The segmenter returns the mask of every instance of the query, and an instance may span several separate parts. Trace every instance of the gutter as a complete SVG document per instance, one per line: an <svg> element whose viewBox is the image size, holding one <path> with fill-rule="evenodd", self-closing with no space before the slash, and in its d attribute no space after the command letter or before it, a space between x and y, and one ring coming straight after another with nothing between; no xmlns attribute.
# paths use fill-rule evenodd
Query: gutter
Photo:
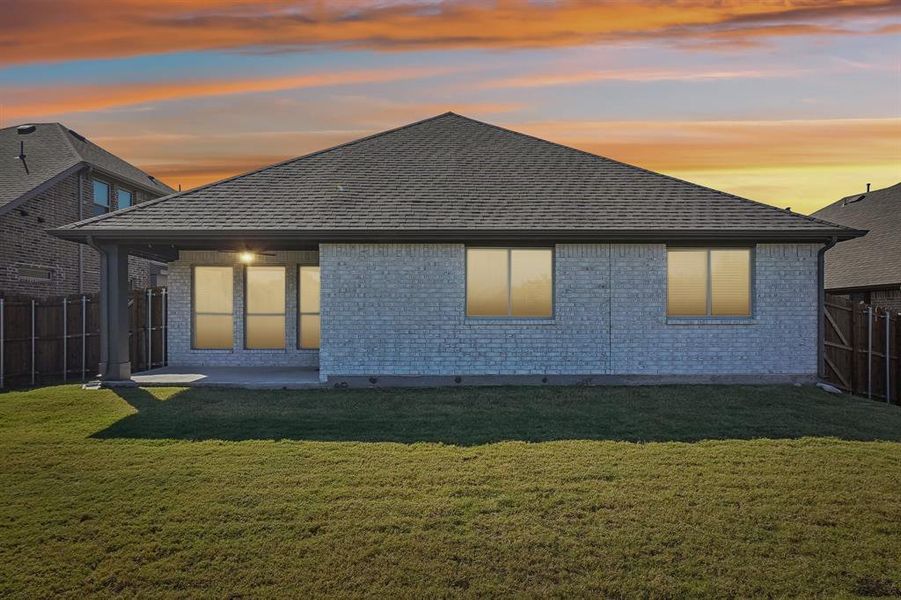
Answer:
<svg viewBox="0 0 901 600"><path fill-rule="evenodd" d="M832 237L817 251L817 292L818 296L817 309L817 373L820 378L825 378L825 265L825 253L839 242L837 237Z"/></svg>

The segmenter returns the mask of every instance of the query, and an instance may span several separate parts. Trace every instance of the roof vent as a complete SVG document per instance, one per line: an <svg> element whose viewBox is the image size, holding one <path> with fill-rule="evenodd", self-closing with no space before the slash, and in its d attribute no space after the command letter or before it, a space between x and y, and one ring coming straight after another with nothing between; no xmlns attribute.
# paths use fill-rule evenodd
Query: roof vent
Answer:
<svg viewBox="0 0 901 600"><path fill-rule="evenodd" d="M17 133L20 135L26 135L32 133L36 130L36 126L33 124L28 124L24 125L17 126Z"/></svg>
<svg viewBox="0 0 901 600"><path fill-rule="evenodd" d="M69 133L74 137L79 140L83 142L87 142L87 140L85 137L78 133L73 130L69 129Z"/></svg>

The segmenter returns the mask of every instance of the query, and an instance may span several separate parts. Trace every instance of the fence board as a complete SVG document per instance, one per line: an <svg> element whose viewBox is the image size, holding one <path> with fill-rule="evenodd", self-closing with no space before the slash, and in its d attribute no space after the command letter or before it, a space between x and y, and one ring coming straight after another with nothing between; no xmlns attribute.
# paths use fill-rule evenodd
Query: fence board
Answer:
<svg viewBox="0 0 901 600"><path fill-rule="evenodd" d="M825 307L824 378L835 386L853 393L876 399L889 400L893 403L901 404L901 315L879 308L872 307L837 296L828 296Z"/></svg>
<svg viewBox="0 0 901 600"><path fill-rule="evenodd" d="M83 381L96 377L100 356L100 315L98 295L74 295L45 298L34 298L22 295L7 295L0 293L3 302L1 319L3 323L0 358L1 388L13 388L64 382ZM166 288L133 291L129 299L130 309L130 352L133 372L166 365L166 354L163 346L166 330ZM152 339L150 361L147 360L147 339ZM32 327L32 309L34 318Z"/></svg>

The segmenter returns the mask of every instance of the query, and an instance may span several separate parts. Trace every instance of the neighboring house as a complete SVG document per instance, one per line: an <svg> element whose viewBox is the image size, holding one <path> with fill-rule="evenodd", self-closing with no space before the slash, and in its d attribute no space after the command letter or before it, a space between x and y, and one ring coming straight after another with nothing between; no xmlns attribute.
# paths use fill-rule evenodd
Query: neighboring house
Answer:
<svg viewBox="0 0 901 600"><path fill-rule="evenodd" d="M40 123L0 129L0 292L45 296L78 293L93 293L99 291L99 255L95 250L48 235L46 230L68 223L169 194L172 189L130 164L106 151L59 123ZM166 265L132 257L129 276L133 287L155 285Z"/></svg>
<svg viewBox="0 0 901 600"><path fill-rule="evenodd" d="M831 293L846 295L853 300L901 311L901 182L888 188L856 194L844 198L814 213L813 216L851 227L868 230L867 235L829 250L826 254L826 289Z"/></svg>
<svg viewBox="0 0 901 600"><path fill-rule="evenodd" d="M104 323L102 376L112 380L128 378L127 318L122 270L126 255L136 249L169 261L169 360L171 365L276 366L319 367L321 381L392 381L392 377L431 376L430 382L468 382L500 376L535 375L558 381L671 380L811 381L817 374L821 297L818 272L826 245L865 233L772 207L447 112L439 116L56 230L54 234L73 241L93 240L103 248L107 319Z"/></svg>

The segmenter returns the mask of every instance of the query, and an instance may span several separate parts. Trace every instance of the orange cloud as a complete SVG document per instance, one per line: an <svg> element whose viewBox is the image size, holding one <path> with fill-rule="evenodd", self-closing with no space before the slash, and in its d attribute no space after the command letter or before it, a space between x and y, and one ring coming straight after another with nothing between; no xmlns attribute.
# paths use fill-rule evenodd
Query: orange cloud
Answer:
<svg viewBox="0 0 901 600"><path fill-rule="evenodd" d="M7 90L4 95L4 114L11 118L31 117L88 111L155 102L214 96L279 91L294 89L386 82L425 77L445 72L449 69L415 69L410 68L318 73L304 75L249 79L227 79L136 83L90 86L71 86L66 88L41 86Z"/></svg>
<svg viewBox="0 0 901 600"><path fill-rule="evenodd" d="M571 85L605 81L645 82L668 81L695 81L737 79L754 79L778 77L788 77L800 75L804 71L797 69L778 69L716 70L694 69L649 69L645 68L633 69L626 68L615 70L582 71L569 73L557 73L537 74L503 79L486 82L482 87L491 88L520 88Z"/></svg>
<svg viewBox="0 0 901 600"><path fill-rule="evenodd" d="M870 119L755 120L735 121L557 121L521 124L516 126L518 130L630 163L664 171L702 169L706 170L787 166L827 166L895 163L901 175L901 118L874 118Z"/></svg>
<svg viewBox="0 0 901 600"><path fill-rule="evenodd" d="M693 0L628 2L624 0L567 0L550 3L510 0L493 3L451 0L424 5L412 2L381 3L374 0L323 2L220 0L47 0L40 2L17 2L6 8L0 39L0 64L102 57L115 57L189 50L236 49L275 51L319 46L395 50L426 48L504 48L574 46L614 39L651 37L735 45L774 35L803 35L860 31L846 26L855 18L874 20L897 16L901 10L896 0L763 0L747 1ZM872 33L891 33L884 21L864 31Z"/></svg>

